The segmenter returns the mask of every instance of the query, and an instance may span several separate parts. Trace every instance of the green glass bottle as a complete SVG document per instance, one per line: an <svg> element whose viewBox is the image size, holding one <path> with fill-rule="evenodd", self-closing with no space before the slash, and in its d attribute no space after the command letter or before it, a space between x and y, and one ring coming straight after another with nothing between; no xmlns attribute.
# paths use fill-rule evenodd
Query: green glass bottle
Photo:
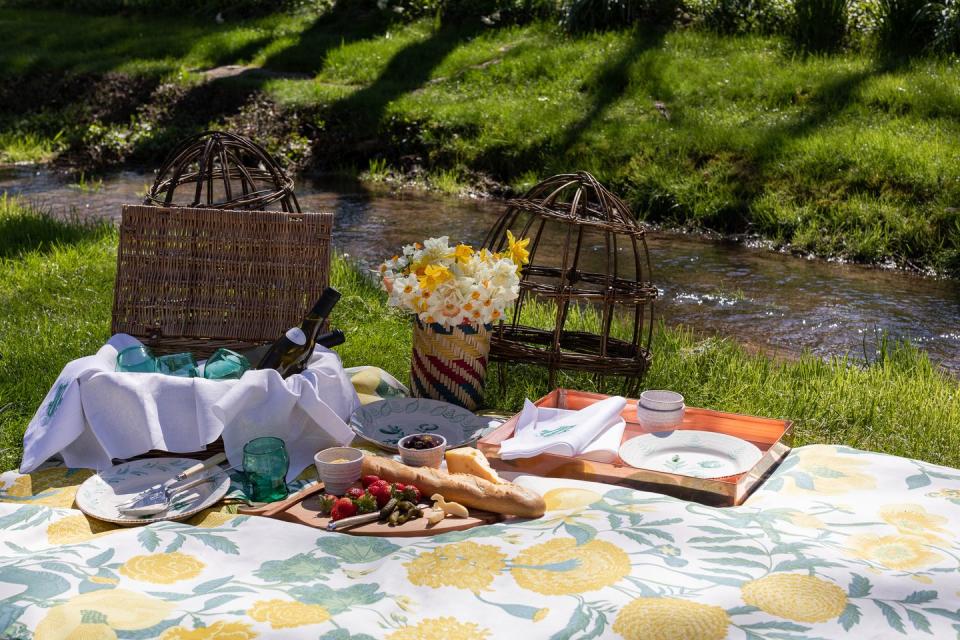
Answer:
<svg viewBox="0 0 960 640"><path fill-rule="evenodd" d="M275 368L284 378L302 370L308 361L314 349L322 326L342 295L332 287L327 287L304 319L300 327L293 327L274 343L257 365L258 369Z"/></svg>

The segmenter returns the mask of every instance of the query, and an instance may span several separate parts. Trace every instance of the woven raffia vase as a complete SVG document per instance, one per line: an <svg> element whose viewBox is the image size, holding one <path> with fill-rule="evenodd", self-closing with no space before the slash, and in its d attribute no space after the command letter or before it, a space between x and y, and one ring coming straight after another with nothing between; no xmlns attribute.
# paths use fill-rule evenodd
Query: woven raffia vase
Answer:
<svg viewBox="0 0 960 640"><path fill-rule="evenodd" d="M436 323L428 324L415 317L414 322L411 373L411 390L416 397L427 398L448 402L473 411L481 404L490 345L490 325L464 324L448 328Z"/></svg>

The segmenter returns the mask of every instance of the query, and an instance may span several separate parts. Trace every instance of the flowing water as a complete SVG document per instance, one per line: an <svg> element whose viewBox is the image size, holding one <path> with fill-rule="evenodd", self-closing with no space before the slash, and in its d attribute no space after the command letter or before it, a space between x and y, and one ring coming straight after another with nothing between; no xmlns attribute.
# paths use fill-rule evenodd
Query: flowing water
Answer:
<svg viewBox="0 0 960 640"><path fill-rule="evenodd" d="M960 282L798 258L731 243L709 241L671 233L651 232L648 237L654 280L661 294L654 309L669 324L684 324L706 333L729 337L765 350L790 355L806 349L823 356L848 354L861 358L873 352L881 331L895 339L907 339L928 351L932 358L954 373L960 373ZM335 211L334 248L370 265L397 252L399 246L432 235L448 235L457 240L478 243L503 207L501 202L454 199L407 192L396 195L372 192L357 182L317 182L301 178L296 187L302 209ZM151 174L124 172L105 177L98 188L84 190L73 187L65 176L51 171L20 167L0 170L0 191L22 196L57 214L73 213L119 219L122 203L137 203L153 179Z"/></svg>

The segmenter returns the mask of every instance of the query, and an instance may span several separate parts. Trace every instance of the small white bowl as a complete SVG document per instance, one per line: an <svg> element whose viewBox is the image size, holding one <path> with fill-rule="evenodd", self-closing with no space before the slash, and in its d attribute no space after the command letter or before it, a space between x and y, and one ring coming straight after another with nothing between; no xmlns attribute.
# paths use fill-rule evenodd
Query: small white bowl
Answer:
<svg viewBox="0 0 960 640"><path fill-rule="evenodd" d="M641 393L638 403L647 409L658 411L672 411L684 408L684 397L680 394L672 391L664 390L648 390Z"/></svg>
<svg viewBox="0 0 960 640"><path fill-rule="evenodd" d="M360 480L363 454L362 450L351 447L335 447L326 449L315 454L314 459L319 478L324 483L326 493L341 496L355 483Z"/></svg>
<svg viewBox="0 0 960 640"><path fill-rule="evenodd" d="M447 442L443 436L436 434L410 434L400 439L397 444L402 462L410 466L418 466L439 468L444 458L444 454ZM428 437L440 442L437 445L428 449L416 449L407 447L406 444L412 439L418 437Z"/></svg>

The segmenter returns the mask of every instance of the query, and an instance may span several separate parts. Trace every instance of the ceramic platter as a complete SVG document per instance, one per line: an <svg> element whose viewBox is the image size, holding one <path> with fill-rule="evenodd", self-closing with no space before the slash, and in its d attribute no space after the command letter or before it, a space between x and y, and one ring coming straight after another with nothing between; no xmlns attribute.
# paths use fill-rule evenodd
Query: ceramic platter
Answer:
<svg viewBox="0 0 960 640"><path fill-rule="evenodd" d="M674 430L641 435L624 442L621 446L619 453L621 460L632 467L704 479L719 478L740 474L748 471L762 458L762 453L755 445L734 436L706 431L688 430Z"/></svg>
<svg viewBox="0 0 960 640"><path fill-rule="evenodd" d="M351 417L350 426L359 437L389 451L398 451L397 442L406 435L418 433L438 434L446 438L448 449L466 445L476 440L488 426L489 418L480 417L461 407L440 401L418 398L392 398L362 406Z"/></svg>
<svg viewBox="0 0 960 640"><path fill-rule="evenodd" d="M82 512L96 519L116 524L130 526L166 520L182 520L214 505L226 494L230 486L229 476L221 471L214 471L211 481L189 489L181 496L174 496L174 504L169 510L155 515L139 517L128 516L119 512L116 505L126 502L141 491L162 483L194 465L198 461L185 458L155 458L128 462L115 466L89 478L80 485L76 497L76 504ZM177 499L191 496L195 498L186 503Z"/></svg>

